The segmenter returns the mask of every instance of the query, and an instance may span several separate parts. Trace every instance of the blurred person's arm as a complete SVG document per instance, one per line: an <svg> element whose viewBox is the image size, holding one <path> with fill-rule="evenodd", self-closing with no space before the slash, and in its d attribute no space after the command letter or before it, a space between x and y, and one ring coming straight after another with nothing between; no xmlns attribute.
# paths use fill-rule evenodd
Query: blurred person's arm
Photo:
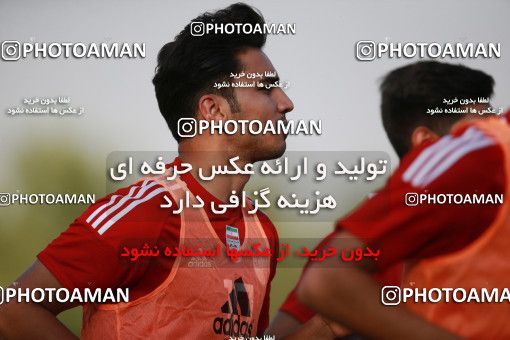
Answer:
<svg viewBox="0 0 510 340"><path fill-rule="evenodd" d="M44 301L40 303L11 301L0 305L0 339L76 339L76 336L69 330L57 319L57 315L62 312L77 306L77 304ZM38 288L63 288L56 278L37 260L15 283L17 284L10 286L16 288L27 288L31 289Z"/></svg>
<svg viewBox="0 0 510 340"><path fill-rule="evenodd" d="M317 314L309 320L304 324L299 324L296 328L290 329L291 333L287 333L283 338L286 340L298 340L302 339L313 340L320 340L335 339L351 334L348 330L338 324L326 319L320 315Z"/></svg>
<svg viewBox="0 0 510 340"><path fill-rule="evenodd" d="M398 306L387 307L381 304L381 291L379 286L372 277L370 272L372 268L370 263L361 264L352 264L327 268L313 263L305 274L302 282L298 289L298 295L301 301L326 317L344 325L355 332L370 337L381 339L456 339L457 337L439 328ZM339 233L337 237L331 241L330 245L337 249L363 247L362 243L350 233L344 231Z"/></svg>
<svg viewBox="0 0 510 340"><path fill-rule="evenodd" d="M296 286L288 295L270 324L268 329L265 334L271 336L275 336L276 339L298 339L306 337L310 339L332 339L336 336L347 334L347 332L340 327L330 326L321 316L317 316L314 311L309 308L298 301L296 290L302 278L304 273L310 265L310 260L304 267L299 280ZM324 238L313 250L321 250L322 247L326 246L336 232L334 230Z"/></svg>
<svg viewBox="0 0 510 340"><path fill-rule="evenodd" d="M271 336L275 336L276 339L280 339L284 337L297 331L303 324L292 316L285 312L278 311L275 316L272 320L270 324L265 333L267 335Z"/></svg>
<svg viewBox="0 0 510 340"><path fill-rule="evenodd" d="M275 339L284 339L286 340L301 339L305 338L309 340L318 339L334 339L339 336L347 335L349 332L343 332L340 328L331 326L325 319L318 315L316 315L306 322L302 323L287 313L279 310L276 315L271 322L271 323L265 334L271 336L275 336Z"/></svg>

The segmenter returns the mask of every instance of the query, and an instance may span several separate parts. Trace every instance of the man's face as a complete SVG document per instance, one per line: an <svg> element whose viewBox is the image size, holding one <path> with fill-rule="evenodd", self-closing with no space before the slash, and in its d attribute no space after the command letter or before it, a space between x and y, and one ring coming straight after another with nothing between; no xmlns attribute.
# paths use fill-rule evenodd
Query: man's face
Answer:
<svg viewBox="0 0 510 340"><path fill-rule="evenodd" d="M285 114L293 109L293 104L281 87L272 87L269 89L262 87L254 86L256 87L236 88L234 92L241 112L231 114L234 120L259 120L264 127L267 121L272 121L275 129L279 120L286 122ZM246 133L232 136L232 151L237 152L251 162L276 158L281 156L285 152L286 146L286 134L263 134L253 135ZM264 75L265 72L271 72L277 74L268 57L259 49L251 48L242 52L237 55L239 61L243 66L242 71L247 75L238 79L233 79L230 81L238 82L270 84L278 80L278 77L270 78L248 78L248 74L258 73Z"/></svg>

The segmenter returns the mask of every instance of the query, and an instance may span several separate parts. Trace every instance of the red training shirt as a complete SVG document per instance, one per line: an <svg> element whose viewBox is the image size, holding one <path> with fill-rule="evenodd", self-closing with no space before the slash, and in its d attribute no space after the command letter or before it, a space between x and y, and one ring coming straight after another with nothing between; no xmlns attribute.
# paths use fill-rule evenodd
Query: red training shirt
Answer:
<svg viewBox="0 0 510 340"><path fill-rule="evenodd" d="M152 180L148 180L119 190L104 197L92 205L40 253L36 256L64 287L69 289L78 288L130 288L130 299L134 300L149 293L163 282L171 271L175 258L165 256L140 258L133 262L121 255L124 246L135 245L141 247L146 242L151 245L159 245L168 246L172 249L179 244L180 224L180 215L173 214L171 209L164 209L159 206L167 202L163 198L167 192L163 187ZM244 239L245 229L242 208L231 208L221 215L214 214L210 208L212 200L217 204L224 203L207 191L189 172L180 176L194 196L198 196L204 200L204 208L218 237L226 243L226 225L238 227L241 244ZM257 215L271 246L273 255L278 253L278 236L275 227L266 215L258 210ZM270 276L261 313L258 322L258 330L265 330L269 322L269 307L270 283L275 274L276 260L272 256ZM177 158L168 167L175 165L180 169L181 160ZM172 198L172 206L177 206Z"/></svg>

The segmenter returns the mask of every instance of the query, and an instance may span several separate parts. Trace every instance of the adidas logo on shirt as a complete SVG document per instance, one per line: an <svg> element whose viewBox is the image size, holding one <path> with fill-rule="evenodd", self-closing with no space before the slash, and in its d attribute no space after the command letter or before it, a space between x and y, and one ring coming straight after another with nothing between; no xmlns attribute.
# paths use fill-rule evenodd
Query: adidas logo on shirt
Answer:
<svg viewBox="0 0 510 340"><path fill-rule="evenodd" d="M228 295L227 301L222 306L220 311L224 314L230 314L230 318L218 317L214 319L213 326L214 332L217 334L223 334L228 336L243 337L251 337L252 328L252 324L247 321L242 321L241 317L251 318L251 313L249 299L244 283L241 277L235 280L231 291Z"/></svg>

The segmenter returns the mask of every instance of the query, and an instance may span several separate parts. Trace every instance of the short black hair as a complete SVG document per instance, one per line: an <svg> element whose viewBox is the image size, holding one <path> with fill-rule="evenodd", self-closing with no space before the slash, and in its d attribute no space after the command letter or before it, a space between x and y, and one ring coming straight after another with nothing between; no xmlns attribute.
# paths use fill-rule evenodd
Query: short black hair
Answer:
<svg viewBox="0 0 510 340"><path fill-rule="evenodd" d="M382 122L389 139L399 157L404 156L411 148L411 136L414 129L419 126L425 126L439 135L444 135L448 133L455 122L465 116L460 114L434 115L427 114L427 109L433 109L437 107L444 107L443 99L466 98L474 99L480 97L491 97L493 93L494 79L489 75L481 71L472 69L462 65L457 65L433 61L421 61L394 70L385 76L380 87L382 99L381 106Z"/></svg>
<svg viewBox="0 0 510 340"><path fill-rule="evenodd" d="M264 18L257 10L243 3L237 3L212 13L207 12L195 18L176 36L175 40L164 45L158 55L158 63L153 81L159 108L175 139L180 142L181 138L177 132L177 123L180 118L194 118L199 98L206 93L216 93L226 98L233 112L239 111L239 106L231 88L223 88L219 90L213 88L214 83L227 80L232 72L236 73L241 71L243 66L236 58L236 54L248 48L262 48L266 40L266 33L245 34L241 33L227 34L205 34L201 36L195 36L191 34L191 23L195 22L221 24L234 23L246 23L263 26Z"/></svg>

